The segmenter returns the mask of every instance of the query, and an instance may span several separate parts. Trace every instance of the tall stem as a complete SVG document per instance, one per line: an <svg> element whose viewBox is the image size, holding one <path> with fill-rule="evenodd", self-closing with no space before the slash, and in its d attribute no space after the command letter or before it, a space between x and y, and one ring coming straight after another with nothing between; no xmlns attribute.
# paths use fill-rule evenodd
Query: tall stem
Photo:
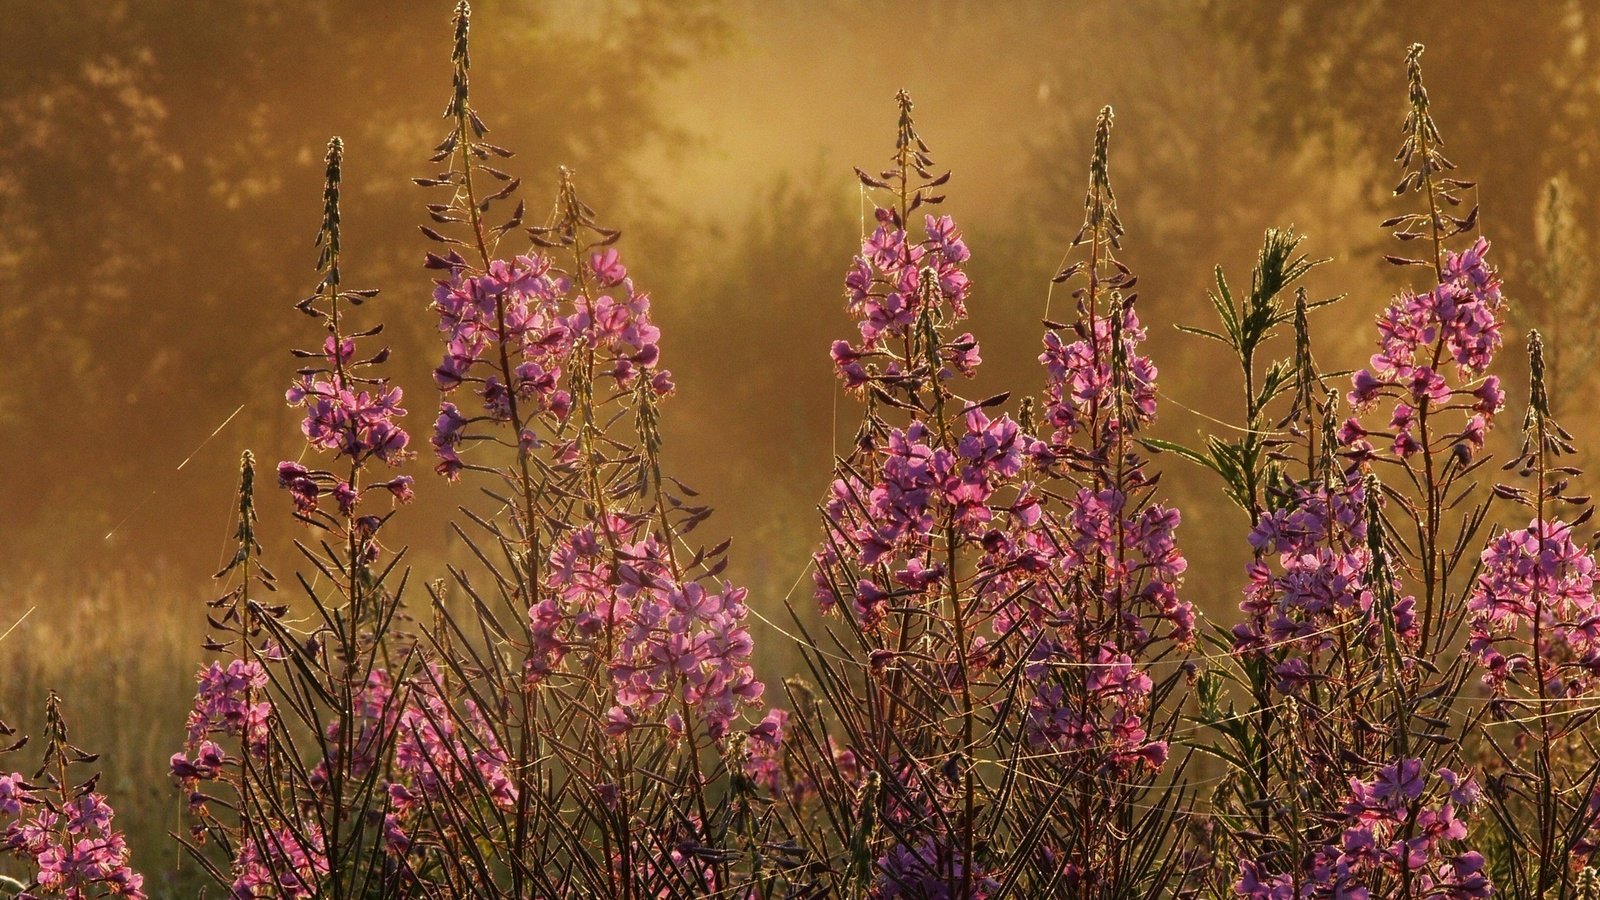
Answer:
<svg viewBox="0 0 1600 900"><path fill-rule="evenodd" d="M527 608L538 605L542 576L539 513L534 497L533 482L529 459L531 450L521 436L528 425L518 405L516 373L511 362L504 295L496 295L497 364L508 397L508 410L516 451L516 481L520 496L526 571L521 586ZM518 730L518 751L516 773L518 793L513 844L512 887L519 896L523 891L523 861L528 851L532 795L542 784L542 742L538 732L539 700L537 688L521 678L521 720ZM492 260L474 180L473 140L464 80L457 86L462 94L455 105L457 149L473 245L477 250L482 270L487 271Z"/></svg>

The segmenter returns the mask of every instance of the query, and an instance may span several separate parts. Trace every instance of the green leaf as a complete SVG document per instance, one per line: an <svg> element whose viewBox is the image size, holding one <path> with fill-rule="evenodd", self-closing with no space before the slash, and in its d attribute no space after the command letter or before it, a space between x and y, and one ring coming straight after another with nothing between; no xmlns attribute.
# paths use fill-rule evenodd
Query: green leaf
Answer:
<svg viewBox="0 0 1600 900"><path fill-rule="evenodd" d="M1291 381L1292 363L1288 360L1278 360L1273 362L1263 377L1262 384L1256 399L1256 409L1264 409L1270 401L1277 397Z"/></svg>
<svg viewBox="0 0 1600 900"><path fill-rule="evenodd" d="M1217 287L1217 294L1207 293L1208 298L1216 309L1224 325L1225 329L1237 346L1240 334L1236 306L1222 269L1219 264L1214 270Z"/></svg>
<svg viewBox="0 0 1600 900"><path fill-rule="evenodd" d="M1213 743L1202 744L1196 743L1189 745L1194 747L1199 751L1216 757L1228 763L1238 770L1250 770L1249 762L1241 756L1226 750Z"/></svg>
<svg viewBox="0 0 1600 900"><path fill-rule="evenodd" d="M1174 326L1178 331L1215 340L1227 346L1233 346L1231 342L1225 337L1209 330L1192 326L1180 325Z"/></svg>
<svg viewBox="0 0 1600 900"><path fill-rule="evenodd" d="M1214 461L1196 450L1174 442L1152 438L1141 438L1140 443L1153 452L1157 453L1166 452L1174 453L1192 462L1220 473Z"/></svg>

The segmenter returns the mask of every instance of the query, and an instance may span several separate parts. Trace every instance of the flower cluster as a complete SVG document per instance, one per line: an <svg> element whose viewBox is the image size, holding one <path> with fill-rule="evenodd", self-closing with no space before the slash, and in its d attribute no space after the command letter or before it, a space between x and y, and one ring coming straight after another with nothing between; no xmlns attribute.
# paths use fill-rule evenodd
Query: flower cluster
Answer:
<svg viewBox="0 0 1600 900"><path fill-rule="evenodd" d="M239 849L235 878L232 884L232 896L241 900L267 899L296 900L318 896L318 886L330 870L321 830L313 821L293 826L286 826L248 835Z"/></svg>
<svg viewBox="0 0 1600 900"><path fill-rule="evenodd" d="M1140 507L1129 499L1139 491L1085 488L1065 499L1063 512L1050 515L1034 530L1043 540L1028 541L1020 534L1009 543L1017 554L1009 571L1025 572L1042 563L1045 571L1025 576L1036 583L1031 589L1017 590L1017 579L998 580L993 591L1006 590L997 615L997 627L1013 628L1033 645L1024 670L1031 685L1026 733L1032 743L1076 758L1074 766L1128 773L1137 768L1159 769L1167 761L1168 743L1148 734L1144 719L1154 684L1142 661L1158 643L1169 641L1183 647L1193 640L1195 615L1192 604L1179 598L1177 589L1188 564L1174 542L1178 511L1154 503ZM1094 597L1084 596L1070 586L1093 584Z"/></svg>
<svg viewBox="0 0 1600 900"><path fill-rule="evenodd" d="M399 476L375 485L360 485L359 473L372 459L396 467L411 456L408 433L398 423L405 413L402 390L370 372L389 357L388 347L362 359L357 340L381 333L382 325L357 333L349 333L348 311L377 295L376 290L344 290L341 285L340 190L343 143L336 137L329 142L322 228L317 241L323 252L317 267L324 274L314 293L296 306L302 312L318 320L327 334L319 351L296 350L296 358L315 362L299 369L297 379L284 394L288 405L305 410L301 430L311 449L332 453L334 462L348 462L348 474L307 467L291 460L279 463L279 486L290 491L300 517L333 516L320 507L324 497L334 498L339 518L354 519L356 506L367 491L385 490L402 503L411 500L413 481L410 476Z"/></svg>
<svg viewBox="0 0 1600 900"><path fill-rule="evenodd" d="M873 457L874 483L848 473L834 480L824 510L830 529L843 538L853 567L883 567L893 582L881 585L867 578L856 582L852 597L857 618L869 628L878 622L892 589L923 593L944 577L944 563L930 561L940 522L954 521L962 539L979 544L1003 540L996 517L1033 517L1034 505L1025 490L997 499L1003 488L1015 486L1027 460L1044 452L1039 441L1025 434L1008 415L993 420L978 407L970 407L963 418L964 432L952 448L940 445L926 422L915 418L904 428L892 428ZM816 554L813 574L817 600L824 609L832 609L839 598L832 572L841 559L832 541Z"/></svg>
<svg viewBox="0 0 1600 900"><path fill-rule="evenodd" d="M1296 694L1321 674L1320 665L1336 641L1344 653L1353 645L1372 647L1381 634L1380 621L1374 610L1379 579L1389 578L1391 593L1400 590L1390 575L1375 569L1367 539L1367 487L1357 478L1338 473L1325 483L1293 484L1280 507L1262 515L1248 538L1258 557L1247 566L1248 581L1240 607L1247 619L1233 628L1234 649L1246 653L1274 652L1277 689L1284 694ZM1418 635L1414 599L1404 595L1384 611L1393 632L1401 642L1414 642Z"/></svg>
<svg viewBox="0 0 1600 900"><path fill-rule="evenodd" d="M1175 534L1182 517L1177 509L1160 504L1143 504L1136 499L1149 485L1144 471L1133 467L1126 472L1121 484L1096 490L1082 488L1067 504L1066 520L1072 541L1060 560L1064 576L1097 572L1106 582L1102 595L1134 645L1141 648L1161 637L1187 645L1193 638L1195 614L1192 604L1179 598L1177 590L1188 563L1176 545ZM1165 626L1163 634L1157 635L1153 623Z"/></svg>
<svg viewBox="0 0 1600 900"><path fill-rule="evenodd" d="M530 659L530 677L544 678L573 646L582 644L606 658L616 705L607 713L607 730L614 738L626 734L648 712L666 704L665 724L672 734L681 735L695 723L684 721L683 712L696 714L713 738L722 738L735 718L758 701L764 690L751 669L752 641L745 624L747 590L724 584L720 592L676 576L666 546L644 527L648 520L611 516L603 527L586 526L570 533L550 551L549 596L530 613L536 655Z"/></svg>
<svg viewBox="0 0 1600 900"><path fill-rule="evenodd" d="M1139 505L1128 499L1139 491L1085 488L1061 499L1061 509L1047 513L1037 504L1006 533L986 540L996 575L984 588L985 601L995 612L996 632L1024 640L1031 648L1023 668L1030 686L1026 731L1030 743L1074 758L1074 766L1128 772L1141 767L1160 768L1167 759L1167 742L1147 735L1144 720L1154 683L1140 661L1155 644L1168 640L1183 646L1193 639L1195 614L1191 604L1179 598L1177 589L1188 564L1175 544L1178 511L1158 504ZM1074 585L1093 585L1093 598L1080 593Z"/></svg>
<svg viewBox="0 0 1600 900"><path fill-rule="evenodd" d="M1467 252L1445 254L1440 284L1422 295L1406 292L1395 298L1378 320L1380 351L1371 358L1370 367L1356 372L1348 401L1358 411L1372 407L1383 396L1395 398L1386 433L1392 440L1393 454L1404 459L1423 450L1422 441L1429 438L1420 428L1427 413L1449 408L1463 409L1469 416L1465 424L1450 437L1471 456L1481 450L1492 418L1504 405L1504 394L1497 376L1482 377L1502 341L1501 322L1504 306L1499 275L1485 260L1490 245L1482 237ZM1357 418L1351 418L1342 429L1341 438L1358 456L1375 452L1369 435ZM1453 363L1456 374L1454 385L1440 369L1443 362Z"/></svg>
<svg viewBox="0 0 1600 900"><path fill-rule="evenodd" d="M563 420L570 410L571 393L563 387L563 366L573 338L561 313L560 302L571 290L570 278L553 271L549 259L541 255L524 255L509 261L493 260L484 272L472 273L459 255L453 253L447 258L430 256L428 265L447 270L447 277L436 282L433 305L446 340L444 359L434 371L435 382L446 396L468 384L479 399L473 415L464 415L456 403L442 402L432 438L440 473L455 479L463 465L459 452L468 424L482 420L503 424L517 419L520 427L544 412ZM519 443L530 446L538 442L532 431L517 436Z"/></svg>
<svg viewBox="0 0 1600 900"><path fill-rule="evenodd" d="M460 791L483 797L502 810L515 805L519 793L509 772L510 758L474 701L464 700L466 733L444 697L445 678L437 664L429 663L422 673L413 678L403 707L395 720L396 734L393 752L396 778L386 785L391 807L385 818L386 845L390 851L403 857L410 848L416 828L425 824L427 805L445 791Z"/></svg>
<svg viewBox="0 0 1600 900"><path fill-rule="evenodd" d="M11 856L22 862L28 881L4 879L10 887L20 888L19 898L62 897L71 900L110 897L123 897L144 900L143 877L130 866L130 852L123 833L113 826L114 813L105 796L95 790L101 776L76 774L78 769L98 758L71 744L58 695L51 692L46 707L46 743L43 764L31 780L18 771L7 774L0 770L0 857ZM8 737L15 732L0 722L0 736ZM0 752L17 749L24 741L18 741Z"/></svg>
<svg viewBox="0 0 1600 900"><path fill-rule="evenodd" d="M216 735L226 735L244 740L246 746L257 752L264 750L272 708L271 703L264 699L269 676L261 663L253 660L234 659L227 663L213 662L196 675L198 686L194 707L188 718L188 742L193 747Z"/></svg>
<svg viewBox="0 0 1600 900"><path fill-rule="evenodd" d="M755 678L750 664L754 645L744 625L746 590L726 585L715 594L697 582L660 582L638 595L618 646L618 656L610 666L620 705L629 712L650 710L673 698L681 701L704 719L712 738L720 738L741 710L757 703L763 692L763 684ZM674 712L666 721L670 732L681 733L687 726Z"/></svg>
<svg viewBox="0 0 1600 900"><path fill-rule="evenodd" d="M265 693L269 678L261 663L253 660L234 659L225 664L213 662L197 674L198 687L194 704L188 718L187 735L183 751L173 754L169 764L170 772L187 792L192 807L203 807L209 795L199 784L222 779L227 765L238 761L216 740L225 737L235 739L246 751L261 757L267 751L273 708Z"/></svg>
<svg viewBox="0 0 1600 900"><path fill-rule="evenodd" d="M403 461L409 437L396 421L407 412L401 407L402 389L383 385L370 390L360 390L342 385L335 377L327 375L304 375L285 392L286 401L305 410L302 431L311 447L347 457L357 466L374 457L393 466ZM335 359L354 354L354 341L347 339L337 353L330 336L324 352L330 365L341 366L353 364L349 358Z"/></svg>
<svg viewBox="0 0 1600 900"><path fill-rule="evenodd" d="M644 376L658 397L673 392L670 372L660 368L659 329L652 323L649 295L636 289L614 246L591 254L578 279L556 269L548 256L534 253L506 260L491 260L483 271L472 270L459 254L429 256L429 267L444 269L448 276L436 282L433 302L446 343L445 356L433 375L446 396L467 385L478 398L475 407L467 413L455 402L442 401L432 440L440 473L454 480L464 465L460 452L474 423L510 424L517 429L517 445L525 451L542 443L534 424L546 416L552 431L568 418L574 401L568 372L581 362L576 352L594 353L593 377L609 377L620 388L629 388Z"/></svg>
<svg viewBox="0 0 1600 900"><path fill-rule="evenodd" d="M1142 767L1158 771L1167 761L1169 750L1167 741L1150 739L1141 717L1148 704L1154 682L1144 670L1135 666L1132 656L1107 643L1100 646L1082 662L1089 673L1080 692L1060 678L1050 678L1052 664L1073 665L1079 661L1059 643L1052 643L1035 652L1028 670L1035 683L1030 701L1027 733L1035 746L1047 747L1065 755L1099 759L1110 772L1128 773Z"/></svg>
<svg viewBox="0 0 1600 900"><path fill-rule="evenodd" d="M0 816L11 820L0 834L0 850L30 859L33 869L30 889L20 896L61 896L73 899L112 896L143 898L143 877L129 866L129 850L123 834L112 826L113 812L102 794L84 790L64 805L49 802L19 772L0 776Z"/></svg>
<svg viewBox="0 0 1600 900"><path fill-rule="evenodd" d="M1485 671L1483 681L1500 693L1515 683L1543 696L1573 698L1589 694L1600 681L1600 604L1595 595L1596 562L1593 553L1575 540L1572 526L1560 520L1533 520L1527 527L1499 534L1482 553L1482 569L1468 603L1471 633L1468 651Z"/></svg>
<svg viewBox="0 0 1600 900"><path fill-rule="evenodd" d="M915 366L919 361L909 359L915 324L926 314L942 322L964 319L971 283L963 268L971 254L951 216L925 215L922 240L913 240L898 212L880 207L875 213L877 228L866 238L845 279L848 312L858 320L862 340L859 346L843 340L833 342L832 354L839 376L849 388L859 388L875 375L892 379L906 374L906 366ZM970 333L964 333L942 345L938 350L942 377L954 373L970 377L981 360L978 344ZM868 368L862 360L881 354L891 357L881 374ZM894 343L898 342L905 356L896 358Z"/></svg>
<svg viewBox="0 0 1600 900"><path fill-rule="evenodd" d="M1154 420L1156 414L1157 370L1150 358L1136 352L1146 336L1131 305L1122 310L1120 323L1115 314L1087 317L1075 326L1076 339L1068 344L1055 329L1046 332L1040 361L1048 374L1045 415L1053 431L1049 440L1053 446L1065 446L1082 430L1103 415L1110 417L1105 426L1107 435L1136 431Z"/></svg>
<svg viewBox="0 0 1600 900"><path fill-rule="evenodd" d="M746 777L769 792L776 793L784 788L781 755L784 745L789 713L781 708L771 708L761 721L745 732L747 756L743 761L743 771Z"/></svg>
<svg viewBox="0 0 1600 900"><path fill-rule="evenodd" d="M1491 896L1492 888L1484 871L1485 861L1481 854L1464 846L1468 828L1459 813L1477 803L1481 793L1473 780L1441 767L1429 778L1420 759L1408 758L1382 767L1369 779L1351 779L1342 814L1343 824L1338 843L1316 850L1305 871L1273 874L1255 861L1241 861L1239 878L1234 887L1236 895L1251 900L1296 900L1314 897L1332 897L1362 900L1390 896L1404 883L1412 895L1464 900Z"/></svg>
<svg viewBox="0 0 1600 900"><path fill-rule="evenodd" d="M587 291L574 297L574 309L568 320L569 327L576 337L599 354L594 375L612 378L619 388L629 388L639 377L647 377L656 396L668 396L674 389L670 371L660 368L659 329L652 323L649 294L636 290L614 246L590 254L586 268L593 288L599 290L616 289L617 299L606 293L591 299Z"/></svg>

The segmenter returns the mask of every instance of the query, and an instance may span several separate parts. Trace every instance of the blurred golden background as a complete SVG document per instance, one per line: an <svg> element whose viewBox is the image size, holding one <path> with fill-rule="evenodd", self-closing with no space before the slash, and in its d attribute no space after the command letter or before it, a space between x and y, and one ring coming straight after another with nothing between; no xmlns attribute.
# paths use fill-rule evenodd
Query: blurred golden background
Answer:
<svg viewBox="0 0 1600 900"><path fill-rule="evenodd" d="M1370 319L1408 274L1382 265L1400 125L1405 112L1404 47L1421 40L1433 107L1451 157L1472 180L1516 314L1499 370L1510 386L1512 427L1525 397L1521 334L1537 323L1556 345L1557 410L1581 439L1593 439L1594 267L1588 264L1600 209L1600 9L1581 2L1398 4L1370 1L995 3L706 0L480 0L474 12L474 100L512 160L536 219L565 162L604 223L622 228L630 272L654 297L665 359L681 389L666 408L667 464L720 510L705 528L734 538L729 576L751 586L755 608L774 619L807 562L833 448L855 425L857 405L835 387L827 344L854 331L842 310L842 277L870 210L850 167L881 168L893 146L895 90L907 88L937 163L954 171L947 204L973 247L973 324L987 362L972 395L1039 390L1038 344L1048 279L1079 222L1094 112L1109 102L1117 111L1110 162L1164 394L1159 436L1185 441L1237 415L1232 362L1171 325L1206 322L1213 265L1245 279L1266 227L1296 225L1312 255L1333 258L1312 276L1312 294L1350 296L1312 326L1325 370L1362 365L1375 338ZM449 0L0 0L0 535L0 634L0 712L2 718L32 726L49 687L63 691L82 745L106 752L107 787L158 890L178 859L162 833L178 822L164 760L179 745L211 575L228 541L238 454L248 446L265 462L299 454L297 415L281 401L295 364L287 349L319 340L290 306L311 288L325 140L346 138L346 282L384 290L367 315L387 322L396 379L407 388L420 497L389 529L425 578L452 549L445 522L476 490L433 478L425 438L437 403L429 375L438 358L414 176L426 175L449 85ZM1166 489L1183 508L1190 598L1226 622L1236 605L1247 525L1206 475L1171 458ZM263 529L280 575L292 567L290 503L269 492ZM758 629L771 676L794 660L771 629Z"/></svg>

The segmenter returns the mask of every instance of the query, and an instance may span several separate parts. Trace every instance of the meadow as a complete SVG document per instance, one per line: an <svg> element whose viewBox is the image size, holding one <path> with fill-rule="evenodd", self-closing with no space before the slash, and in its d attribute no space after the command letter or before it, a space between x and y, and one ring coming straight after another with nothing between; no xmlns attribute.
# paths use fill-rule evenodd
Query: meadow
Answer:
<svg viewBox="0 0 1600 900"><path fill-rule="evenodd" d="M297 295L272 302L273 363L233 354L210 304L130 338L182 384L159 421L198 438L176 470L119 472L119 507L87 518L92 538L39 548L0 579L0 896L998 898L1600 898L1600 765L1595 746L1600 639L1591 498L1582 469L1588 273L1571 181L1551 175L1521 221L1484 212L1495 188L1445 151L1482 124L1444 116L1422 43L1380 57L1389 92L1362 96L1335 144L1370 126L1385 136L1385 156L1342 170L1308 156L1295 203L1316 205L1318 176L1384 199L1357 250L1384 274L1353 277L1290 220L1236 231L1226 265L1165 252L1124 200L1163 158L1122 137L1128 113L1077 97L1071 162L1053 158L1047 204L988 244L969 237L957 210L965 188L910 90L878 98L869 156L849 168L854 207L808 207L793 184L753 193L762 211L736 237L656 217L640 251L613 212L604 153L571 167L522 157L496 123L524 114L487 71L477 41L502 42L515 23L462 1L427 47L444 116L403 126L415 159L404 246L363 249L360 131L318 143L319 191L295 199ZM188 521L147 521L195 458L231 484ZM1144 298L1141 260L1188 270L1205 302L1180 308ZM7 493L47 499L60 481L7 466ZM682 298L651 287L676 258L696 261L674 287L723 285ZM692 412L732 405L753 410L727 431L695 426ZM131 532L183 547L171 558L149 551L110 561ZM541 126L609 117L582 98ZM825 434L830 453L802 453L801 428ZM648 48L661 22L644 15L634 36ZM615 112L649 115L630 87ZM275 409L229 430L249 403ZM767 312L792 298L817 314ZM780 274L797 260L824 280Z"/></svg>

